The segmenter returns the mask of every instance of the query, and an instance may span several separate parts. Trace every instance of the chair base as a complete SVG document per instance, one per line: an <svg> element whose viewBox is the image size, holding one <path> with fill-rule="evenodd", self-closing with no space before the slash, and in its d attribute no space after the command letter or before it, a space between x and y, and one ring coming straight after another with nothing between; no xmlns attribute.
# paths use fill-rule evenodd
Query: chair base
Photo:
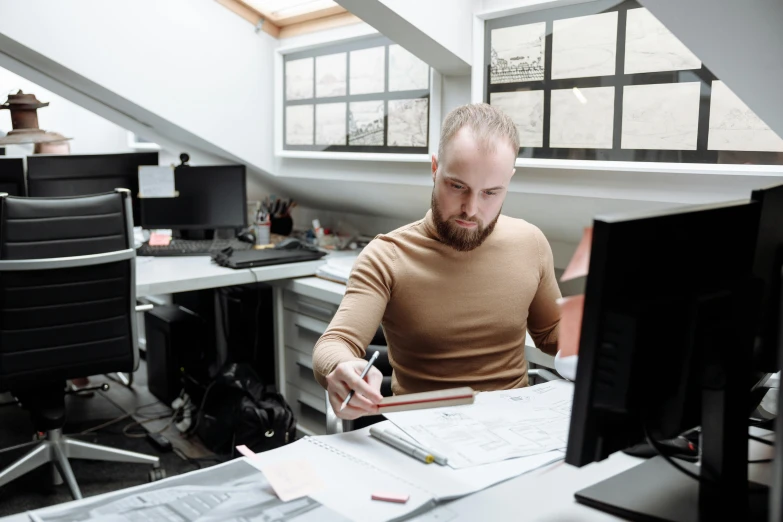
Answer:
<svg viewBox="0 0 783 522"><path fill-rule="evenodd" d="M46 432L46 439L37 444L32 450L0 472L0 487L25 474L45 464L53 464L53 482L56 486L66 482L74 499L82 499L81 493L69 463L69 459L81 459L133 463L151 464L154 469L159 469L160 461L158 457L89 443L62 435L61 428Z"/></svg>

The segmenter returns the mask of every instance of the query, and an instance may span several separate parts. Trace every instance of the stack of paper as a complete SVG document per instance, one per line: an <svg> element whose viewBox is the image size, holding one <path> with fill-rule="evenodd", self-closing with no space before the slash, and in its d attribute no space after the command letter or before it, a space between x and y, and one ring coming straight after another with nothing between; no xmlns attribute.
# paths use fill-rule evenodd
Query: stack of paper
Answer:
<svg viewBox="0 0 783 522"><path fill-rule="evenodd" d="M425 448L447 456L449 466L458 469L498 462L511 458L532 456L566 448L573 395L573 384L566 381L553 381L542 385L512 390L480 393L472 405L392 413L384 415L401 430Z"/></svg>
<svg viewBox="0 0 783 522"><path fill-rule="evenodd" d="M350 276L353 265L356 260L356 256L352 256L348 257L343 257L329 258L326 263L317 268L316 272L316 276L332 281L344 284L346 284Z"/></svg>

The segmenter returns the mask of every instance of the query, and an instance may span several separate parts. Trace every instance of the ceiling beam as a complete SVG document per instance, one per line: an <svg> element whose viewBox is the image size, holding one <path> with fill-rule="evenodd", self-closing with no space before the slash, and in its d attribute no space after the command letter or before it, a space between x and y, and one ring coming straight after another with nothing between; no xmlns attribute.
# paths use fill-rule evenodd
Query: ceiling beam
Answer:
<svg viewBox="0 0 783 522"><path fill-rule="evenodd" d="M642 4L646 7L676 36L720 79L779 136L783 136L783 104L780 100L780 88L783 83L783 32L780 25L783 20L783 3L779 0L755 0L751 2L738 2L734 0L641 0Z"/></svg>
<svg viewBox="0 0 783 522"><path fill-rule="evenodd" d="M455 26L442 27L443 21L434 20L429 16L429 12L436 12L438 6L452 7L458 11L453 13L455 20L462 16L472 24L472 11L465 12L452 0L442 0L437 4L430 0L418 3L427 8L419 11L415 9L414 0L397 1L383 0L336 0L339 4L384 35L400 45L436 70L446 75L466 75L470 73L470 64L463 59L455 48L455 43L463 43L465 38L471 39L473 35L460 33L458 37L451 37L459 28ZM447 34L449 38L439 40L434 37L433 27L439 27L440 36ZM412 11L418 15L413 19L409 16Z"/></svg>

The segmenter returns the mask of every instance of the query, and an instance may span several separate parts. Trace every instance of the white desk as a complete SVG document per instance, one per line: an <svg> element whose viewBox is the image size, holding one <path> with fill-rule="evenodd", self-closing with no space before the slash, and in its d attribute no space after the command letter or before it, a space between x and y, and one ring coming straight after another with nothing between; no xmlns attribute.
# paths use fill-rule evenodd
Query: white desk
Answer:
<svg viewBox="0 0 783 522"><path fill-rule="evenodd" d="M616 517L577 503L573 496L575 492L637 465L645 461L617 453L605 461L578 468L560 462L502 483L480 492L440 506L413 519L422 522L434 522L446 520L450 522L469 521L505 522L511 520L533 520L539 522L571 521L590 522L605 522L622 520ZM772 464L749 465L749 479L758 483L771 485ZM771 458L772 447L750 441L750 459ZM29 517L23 513L1 518L0 522L29 522ZM192 484L208 485L210 481L204 479L211 473L207 470L203 472L200 479ZM215 476L215 485L220 484L221 477Z"/></svg>
<svg viewBox="0 0 783 522"><path fill-rule="evenodd" d="M510 480L488 489L444 505L420 517L412 519L421 521L446 520L450 522L477 521L535 520L539 522L556 521L603 522L624 520L576 502L573 495L578 491L638 465L645 461L618 452L601 462L578 468L560 462L543 469ZM772 482L773 465L766 463L749 465L749 480L770 486ZM749 458L753 460L771 458L775 455L772 447L753 441L749 441ZM761 431L752 428L751 432L761 436Z"/></svg>
<svg viewBox="0 0 783 522"><path fill-rule="evenodd" d="M313 276L317 267L323 264L323 260L301 262L238 270L219 266L213 263L209 256L179 257L150 257L138 256L136 260L136 296L141 297L252 283L257 281L264 282L300 277Z"/></svg>

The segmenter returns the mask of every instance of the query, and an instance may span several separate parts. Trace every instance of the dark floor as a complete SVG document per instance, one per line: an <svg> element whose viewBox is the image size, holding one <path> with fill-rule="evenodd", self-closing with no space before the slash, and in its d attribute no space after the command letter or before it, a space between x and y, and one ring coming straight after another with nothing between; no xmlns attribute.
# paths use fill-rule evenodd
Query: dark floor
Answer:
<svg viewBox="0 0 783 522"><path fill-rule="evenodd" d="M129 412L135 412L135 420L140 421L167 414L171 411L150 394L146 386L146 371L142 360L132 390L104 376L91 377L91 385L105 381L110 383L110 391L96 393L91 397L71 395L65 399L68 418L64 434L76 434L117 418ZM197 439L186 439L165 419L146 422L145 427L152 431L167 428L163 433L178 451L162 453L145 438L131 438L123 434L123 429L134 421L127 418L90 434L82 436L83 440L118 448L159 456L167 476L172 476L215 464L214 455L203 447ZM51 468L44 466L0 488L0 516L12 514L73 500L66 485L55 486L51 485ZM84 497L91 496L148 482L149 465L72 460L71 464L77 481ZM33 433L28 412L15 406L0 407L0 450L30 441ZM22 456L27 449L0 453L0 470ZM130 432L138 432L144 429L137 425L131 427ZM0 394L0 404L10 398Z"/></svg>

